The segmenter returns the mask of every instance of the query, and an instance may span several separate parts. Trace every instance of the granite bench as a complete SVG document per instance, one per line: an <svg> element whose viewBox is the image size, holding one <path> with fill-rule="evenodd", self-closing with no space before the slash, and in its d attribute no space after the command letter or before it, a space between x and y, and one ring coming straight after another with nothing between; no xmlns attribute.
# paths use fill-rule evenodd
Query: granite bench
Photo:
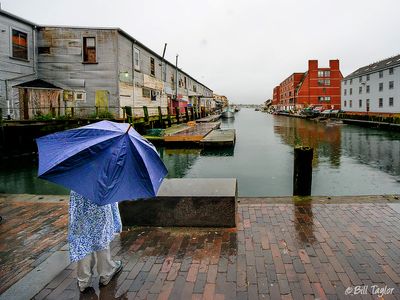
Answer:
<svg viewBox="0 0 400 300"><path fill-rule="evenodd" d="M124 226L153 226L172 227L176 226L197 227L236 227L237 200L237 180L230 178L210 178L205 179L191 178L192 179L184 178L182 179L165 179L162 184L156 197L154 198L120 202L119 206L122 222Z"/></svg>

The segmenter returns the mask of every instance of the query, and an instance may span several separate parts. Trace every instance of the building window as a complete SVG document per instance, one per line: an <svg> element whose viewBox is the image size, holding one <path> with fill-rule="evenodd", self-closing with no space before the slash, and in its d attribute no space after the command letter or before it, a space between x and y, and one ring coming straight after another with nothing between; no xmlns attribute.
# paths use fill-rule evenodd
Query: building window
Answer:
<svg viewBox="0 0 400 300"><path fill-rule="evenodd" d="M175 81L174 74L171 74L171 84L174 85Z"/></svg>
<svg viewBox="0 0 400 300"><path fill-rule="evenodd" d="M359 77L359 81L361 84L362 80L362 76Z"/></svg>
<svg viewBox="0 0 400 300"><path fill-rule="evenodd" d="M393 89L394 87L394 81L389 81L389 89Z"/></svg>
<svg viewBox="0 0 400 300"><path fill-rule="evenodd" d="M379 98L379 106L380 108L383 107L383 98Z"/></svg>
<svg viewBox="0 0 400 300"><path fill-rule="evenodd" d="M352 89L351 87L349 93L350 91L350 95L352 95Z"/></svg>
<svg viewBox="0 0 400 300"><path fill-rule="evenodd" d="M370 93L370 87L368 84L366 87L366 93Z"/></svg>
<svg viewBox="0 0 400 300"><path fill-rule="evenodd" d="M38 47L38 52L39 56L41 54L50 54L51 52L50 47Z"/></svg>
<svg viewBox="0 0 400 300"><path fill-rule="evenodd" d="M150 89L144 88L142 90L142 96L145 98L149 98L151 97L151 93Z"/></svg>
<svg viewBox="0 0 400 300"><path fill-rule="evenodd" d="M347 85L347 80L345 80L344 83L344 85Z"/></svg>
<svg viewBox="0 0 400 300"><path fill-rule="evenodd" d="M393 75L394 71L394 69L393 68L389 68L389 75Z"/></svg>
<svg viewBox="0 0 400 300"><path fill-rule="evenodd" d="M350 79L350 84L352 84L352 79Z"/></svg>
<svg viewBox="0 0 400 300"><path fill-rule="evenodd" d="M344 100L344 107L347 107L347 102L348 101Z"/></svg>
<svg viewBox="0 0 400 300"><path fill-rule="evenodd" d="M360 86L359 89L359 94L362 94L362 86Z"/></svg>
<svg viewBox="0 0 400 300"><path fill-rule="evenodd" d="M96 63L96 38L94 37L83 37L83 62L86 63Z"/></svg>
<svg viewBox="0 0 400 300"><path fill-rule="evenodd" d="M150 57L150 71L151 75L155 76L155 61L153 57Z"/></svg>
<svg viewBox="0 0 400 300"><path fill-rule="evenodd" d="M325 77L330 77L330 71L325 71L325 74L324 72Z"/></svg>
<svg viewBox="0 0 400 300"><path fill-rule="evenodd" d="M184 87L186 90L187 86L187 79L188 78L184 77Z"/></svg>
<svg viewBox="0 0 400 300"><path fill-rule="evenodd" d="M379 83L379 91L383 91L383 83Z"/></svg>
<svg viewBox="0 0 400 300"><path fill-rule="evenodd" d="M349 100L349 107L352 108L352 100Z"/></svg>
<svg viewBox="0 0 400 300"><path fill-rule="evenodd" d="M140 70L140 50L139 50L135 48L134 49L134 68L138 70Z"/></svg>
<svg viewBox="0 0 400 300"><path fill-rule="evenodd" d="M156 101L156 97L157 93L155 90L151 90L151 99L152 101Z"/></svg>
<svg viewBox="0 0 400 300"><path fill-rule="evenodd" d="M379 78L383 78L383 71L379 71Z"/></svg>
<svg viewBox="0 0 400 300"><path fill-rule="evenodd" d="M362 99L360 99L359 102L359 106L361 109L362 105Z"/></svg>
<svg viewBox="0 0 400 300"><path fill-rule="evenodd" d="M348 90L344 89L344 95L347 95L347 91Z"/></svg>
<svg viewBox="0 0 400 300"><path fill-rule="evenodd" d="M14 29L12 29L12 57L15 58L28 60L28 46L27 33L22 32Z"/></svg>
<svg viewBox="0 0 400 300"><path fill-rule="evenodd" d="M330 86L330 79L325 79L325 83L324 81L325 86Z"/></svg>
<svg viewBox="0 0 400 300"><path fill-rule="evenodd" d="M318 71L318 77L324 77L324 71Z"/></svg>
<svg viewBox="0 0 400 300"><path fill-rule="evenodd" d="M366 111L369 112L370 108L370 99L366 99Z"/></svg>
<svg viewBox="0 0 400 300"><path fill-rule="evenodd" d="M326 97L322 96L319 96L318 98L319 102L330 102L330 96L324 96Z"/></svg>
<svg viewBox="0 0 400 300"><path fill-rule="evenodd" d="M368 75L370 74L366 75L366 81L369 81L370 79L370 75Z"/></svg>
<svg viewBox="0 0 400 300"><path fill-rule="evenodd" d="M394 99L395 98L391 97L389 99L389 106L393 106L394 104Z"/></svg>

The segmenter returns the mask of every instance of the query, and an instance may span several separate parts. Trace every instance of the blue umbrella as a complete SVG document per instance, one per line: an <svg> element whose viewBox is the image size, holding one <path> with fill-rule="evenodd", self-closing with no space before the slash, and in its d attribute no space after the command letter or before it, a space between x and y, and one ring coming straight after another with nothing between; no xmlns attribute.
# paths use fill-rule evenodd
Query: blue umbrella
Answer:
<svg viewBox="0 0 400 300"><path fill-rule="evenodd" d="M52 134L37 139L39 154L39 164L38 177L56 183L73 190L97 204L102 205L127 200L152 197L156 196L158 190L167 171L154 146L135 131L129 124L106 121L102 121L78 128Z"/></svg>

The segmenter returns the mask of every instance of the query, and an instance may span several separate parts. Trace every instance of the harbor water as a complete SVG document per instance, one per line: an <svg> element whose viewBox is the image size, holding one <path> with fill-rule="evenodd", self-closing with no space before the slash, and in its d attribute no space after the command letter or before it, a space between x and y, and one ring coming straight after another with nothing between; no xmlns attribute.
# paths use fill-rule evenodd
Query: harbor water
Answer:
<svg viewBox="0 0 400 300"><path fill-rule="evenodd" d="M221 128L236 128L236 144L234 148L218 150L188 149L170 149L163 147L157 148L169 171L168 178L238 178L238 196L256 197L261 196L286 196L292 194L293 159L294 145L305 145L314 147L312 195L360 195L383 194L400 194L400 133L384 131L334 123L320 123L313 121L282 116L275 116L248 109L243 109L232 119L222 119ZM31 159L20 159L12 162L3 162L0 168L0 193L65 194L69 191L55 185L36 178L37 163Z"/></svg>

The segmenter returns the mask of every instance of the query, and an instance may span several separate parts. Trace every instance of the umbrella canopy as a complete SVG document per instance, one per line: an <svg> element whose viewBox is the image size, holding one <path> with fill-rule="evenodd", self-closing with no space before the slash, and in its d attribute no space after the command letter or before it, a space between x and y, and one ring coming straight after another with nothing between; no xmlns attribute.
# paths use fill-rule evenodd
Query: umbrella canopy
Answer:
<svg viewBox="0 0 400 300"><path fill-rule="evenodd" d="M39 164L38 177L56 183L73 190L94 202L100 205L126 200L152 197L156 196L158 190L167 171L154 146L135 131L129 124L103 121L78 128L52 134L36 139L39 151Z"/></svg>

